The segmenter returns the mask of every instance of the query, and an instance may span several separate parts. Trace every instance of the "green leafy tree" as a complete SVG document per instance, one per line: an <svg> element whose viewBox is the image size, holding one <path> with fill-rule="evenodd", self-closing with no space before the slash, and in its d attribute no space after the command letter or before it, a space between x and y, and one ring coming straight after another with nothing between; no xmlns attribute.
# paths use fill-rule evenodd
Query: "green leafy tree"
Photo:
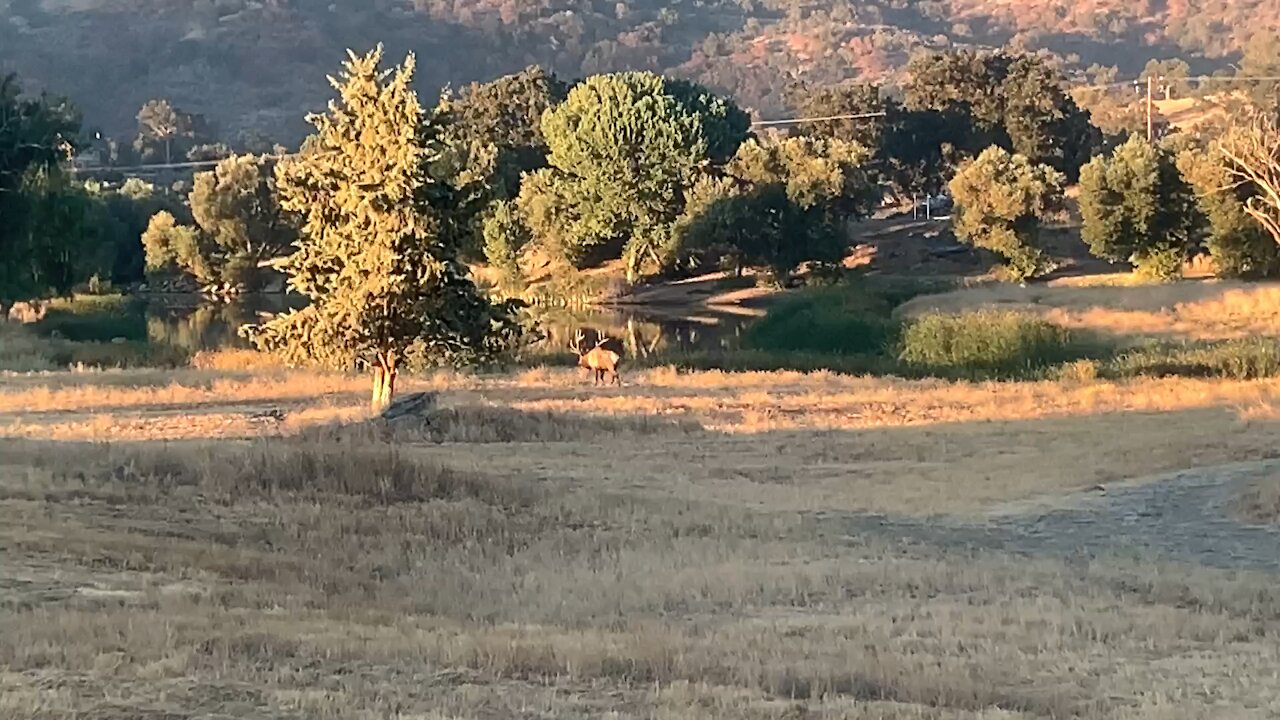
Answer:
<svg viewBox="0 0 1280 720"><path fill-rule="evenodd" d="M1069 94L1060 74L1038 57L995 52L961 51L918 55L909 65L910 80L905 87L906 105L912 109L944 112L971 118L974 130L962 151L995 145L1025 156L1034 163L1048 164L1073 179L1100 144L1102 136Z"/></svg>
<svg viewBox="0 0 1280 720"><path fill-rule="evenodd" d="M110 276L116 283L129 283L143 279L146 266L145 248L139 241L149 224L150 218L162 210L185 216L186 211L179 197L138 178L130 178L116 189L89 183L90 190L102 202L104 212L101 224L103 228L104 242L101 249L104 253L103 266L109 269Z"/></svg>
<svg viewBox="0 0 1280 720"><path fill-rule="evenodd" d="M214 170L196 174L187 200L196 228L178 228L173 214L166 212L145 245L149 269L184 272L202 285L246 286L252 283L262 262L286 255L296 237L296 227L280 206L271 174L266 171L264 159L251 156L237 156L220 161ZM179 245L165 247L166 238Z"/></svg>
<svg viewBox="0 0 1280 720"><path fill-rule="evenodd" d="M677 225L677 234L685 245L710 249L734 259L735 264L768 268L777 278L783 278L803 262L832 262L840 260L847 248L846 222L869 214L875 190L865 167L871 152L857 143L828 138L792 137L774 141L749 140L743 143L721 178L704 178L690 192L685 215Z"/></svg>
<svg viewBox="0 0 1280 720"><path fill-rule="evenodd" d="M172 163L174 142L195 137L195 123L192 116L175 108L170 102L161 98L146 102L137 115L138 135L134 147L146 158L155 153L156 146L163 147L163 156L166 163Z"/></svg>
<svg viewBox="0 0 1280 720"><path fill-rule="evenodd" d="M518 73L502 77L490 82L470 84L456 95L446 92L435 111L435 122L450 145L470 148L491 146L495 149L494 176L490 184L495 200L510 200L518 194L521 174L546 166L547 145L540 129L543 113L564 101L568 87L554 75L534 65Z"/></svg>
<svg viewBox="0 0 1280 720"><path fill-rule="evenodd" d="M898 195L938 192L954 172L957 161L957 149L964 149L975 135L971 118L955 111L910 110L894 99L885 95L877 85L845 84L831 87L800 87L792 91L792 103L799 116L829 118L842 116L884 113L883 117L833 119L797 125L792 132L797 135L823 137L857 143L873 152L871 163L880 180Z"/></svg>
<svg viewBox="0 0 1280 720"><path fill-rule="evenodd" d="M1173 154L1166 148L1154 147L1136 136L1115 149L1110 156L1098 156L1081 170L1079 207L1083 222L1082 236L1095 256L1109 260L1131 262L1143 273L1163 279L1180 275L1185 260L1200 248L1200 218L1194 195L1178 170Z"/></svg>
<svg viewBox="0 0 1280 720"><path fill-rule="evenodd" d="M382 47L362 56L351 53L340 76L331 81L340 95L325 114L310 118L316 129L298 158L283 162L276 168L282 206L305 219L295 251L283 265L293 288L310 299L308 307L244 330L259 348L278 353L291 362L316 362L348 369L354 365L373 370L372 404L376 409L390 402L400 368L437 363L468 363L486 360L507 347L517 332L509 306L492 305L468 278L466 268L457 258L456 238L443 230L430 198L440 189L428 170L439 150L411 85L415 68L413 55L392 71L381 70Z"/></svg>
<svg viewBox="0 0 1280 720"><path fill-rule="evenodd" d="M260 262L280 257L288 252L296 238L296 228L280 207L274 180L262 158L247 155L223 159L212 171L196 174L188 200L193 219L206 237L210 255L203 264L214 272L214 277L205 277L205 281L220 281L233 284L248 282Z"/></svg>
<svg viewBox="0 0 1280 720"><path fill-rule="evenodd" d="M65 100L48 96L31 97L24 95L16 76L10 75L0 79L0 311L13 301L65 291L81 279L81 247L83 223L76 224L75 218L84 216L78 207L60 207L58 198L76 193L61 171L61 163L71 157L80 127L79 115Z"/></svg>
<svg viewBox="0 0 1280 720"><path fill-rule="evenodd" d="M949 186L955 203L954 226L957 237L971 245L992 251L1004 259L1007 272L1012 278L1023 281L1052 270L1055 266L1045 255L1039 243L1039 232L1044 221L1062 209L1064 177L1048 165L1037 165L1024 156L1011 154L1002 148L992 147L961 167Z"/></svg>
<svg viewBox="0 0 1280 720"><path fill-rule="evenodd" d="M529 176L519 202L539 238L550 234L571 260L580 263L601 247L607 256L623 256L628 282L636 282L647 267L654 273L670 268L680 254L672 227L683 211L685 191L708 169L728 161L748 134L749 118L735 105L692 83L639 72L594 76L571 90L565 102L543 115L542 129L548 145L550 167Z"/></svg>
<svg viewBox="0 0 1280 720"><path fill-rule="evenodd" d="M1234 183L1224 157L1201 148L1188 148L1176 156L1177 167L1194 192L1199 210L1205 222L1205 244L1213 260L1219 275L1230 277L1272 277L1280 273L1280 247L1248 213L1246 206L1249 196L1249 189Z"/></svg>
<svg viewBox="0 0 1280 720"><path fill-rule="evenodd" d="M496 203L491 213L485 220L483 225L484 247L486 257L491 266L502 272L508 281L514 281L520 277L519 259L522 250L531 240L530 232L515 204L509 201L501 201Z"/></svg>
<svg viewBox="0 0 1280 720"><path fill-rule="evenodd" d="M433 112L429 126L443 152L432 164L432 175L452 190L446 195L438 195L436 206L446 223L461 236L461 254L468 259L481 259L485 247L484 222L493 212L494 204L516 198L525 174L546 166L546 144L541 131L541 118L545 111L565 99L566 87L557 78L538 67L531 67L519 73L503 77L488 83L469 85L456 95L447 90Z"/></svg>
<svg viewBox="0 0 1280 720"><path fill-rule="evenodd" d="M1219 143L1218 152L1225 162L1233 188L1244 198L1244 209L1268 234L1275 243L1280 245L1280 115L1275 110L1256 113L1249 123L1231 129Z"/></svg>
<svg viewBox="0 0 1280 720"><path fill-rule="evenodd" d="M184 271L198 279L214 277L214 270L207 265L207 258L212 254L202 241L201 235L195 227L179 223L174 214L167 210L160 210L152 216L141 236L141 242L145 253L147 270L156 273L170 273Z"/></svg>

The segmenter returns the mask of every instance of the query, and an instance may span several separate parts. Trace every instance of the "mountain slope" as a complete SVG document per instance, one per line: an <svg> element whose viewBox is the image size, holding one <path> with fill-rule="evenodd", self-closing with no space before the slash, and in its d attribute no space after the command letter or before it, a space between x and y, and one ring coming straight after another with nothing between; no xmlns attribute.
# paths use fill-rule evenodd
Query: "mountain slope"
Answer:
<svg viewBox="0 0 1280 720"><path fill-rule="evenodd" d="M1265 0L671 0L85 0L0 0L0 69L17 72L42 87L71 96L86 110L88 123L120 137L132 134L134 113L148 98L161 97L213 119L227 139L248 128L291 143L305 131L304 113L320 108L330 93L324 77L338 66L344 48L364 49L382 40L394 56L412 49L419 54L422 89L429 94L443 84L485 79L538 62L568 77L624 69L647 69L689 76L736 95L743 104L769 114L783 111L788 84L796 80L828 84L850 79L890 80L917 48L965 44L1047 49L1082 67L1098 63L1134 73L1153 57L1186 56L1201 71L1225 66L1256 33L1280 30L1280 2Z"/></svg>

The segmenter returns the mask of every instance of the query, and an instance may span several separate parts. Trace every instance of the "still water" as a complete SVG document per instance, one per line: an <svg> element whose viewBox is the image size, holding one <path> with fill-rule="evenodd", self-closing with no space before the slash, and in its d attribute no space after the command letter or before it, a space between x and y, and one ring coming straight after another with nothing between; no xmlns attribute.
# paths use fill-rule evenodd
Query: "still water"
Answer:
<svg viewBox="0 0 1280 720"><path fill-rule="evenodd" d="M725 349L734 347L750 317L702 312L690 315L671 313L663 314L628 309L602 309L572 313L545 312L534 315L543 338L534 350L544 352L565 352L579 330L589 338L595 338L599 332L622 343L628 356L641 357L670 352ZM236 331L244 324L258 322L301 304L280 296L255 296L230 304L211 304L198 298L167 297L142 300L130 306L132 316L123 328L103 329L106 333L176 347L189 352L248 346Z"/></svg>

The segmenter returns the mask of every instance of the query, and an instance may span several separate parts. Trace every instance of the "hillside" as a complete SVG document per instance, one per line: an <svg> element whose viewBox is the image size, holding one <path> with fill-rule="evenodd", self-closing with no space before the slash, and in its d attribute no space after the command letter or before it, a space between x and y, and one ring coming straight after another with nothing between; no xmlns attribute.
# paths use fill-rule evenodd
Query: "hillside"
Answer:
<svg viewBox="0 0 1280 720"><path fill-rule="evenodd" d="M304 113L321 105L329 93L323 77L335 68L345 47L366 48L381 40L394 55L414 49L421 58L423 90L492 77L537 62L569 77L636 67L688 76L735 95L741 103L766 114L784 111L787 83L891 79L916 48L968 44L1050 50L1080 69L1097 63L1136 73L1151 57L1185 57L1198 70L1217 70L1232 61L1255 33L1280 30L1280 4L1267 0L627 0L614 3L585 0L190 0L0 0L0 69L17 72L35 85L71 96L85 109L88 123L118 137L132 134L136 110L149 98L165 96L184 109L209 116L228 140L249 128L288 143L302 135Z"/></svg>

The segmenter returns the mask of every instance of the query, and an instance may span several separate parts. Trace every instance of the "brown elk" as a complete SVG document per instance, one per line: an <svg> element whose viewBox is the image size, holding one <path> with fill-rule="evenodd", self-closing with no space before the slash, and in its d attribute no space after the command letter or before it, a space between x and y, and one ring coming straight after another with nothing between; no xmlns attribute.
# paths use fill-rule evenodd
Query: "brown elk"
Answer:
<svg viewBox="0 0 1280 720"><path fill-rule="evenodd" d="M602 333L598 334L597 341L595 347L590 349L584 349L583 344L586 338L585 332L580 330L576 333L575 338L570 347L579 357L578 366L593 371L593 384L599 384L605 381L606 377L611 376L613 384L621 385L618 367L621 360L620 354L604 346L610 339Z"/></svg>

